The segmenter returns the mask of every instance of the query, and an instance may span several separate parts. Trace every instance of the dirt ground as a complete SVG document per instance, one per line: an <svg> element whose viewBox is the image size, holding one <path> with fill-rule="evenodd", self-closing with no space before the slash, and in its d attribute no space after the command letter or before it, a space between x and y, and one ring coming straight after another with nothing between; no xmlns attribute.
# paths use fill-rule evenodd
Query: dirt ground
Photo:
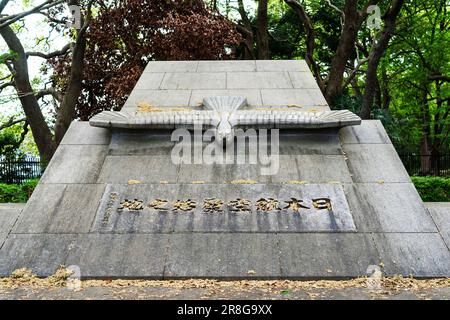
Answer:
<svg viewBox="0 0 450 320"><path fill-rule="evenodd" d="M191 279L185 280L82 280L71 279L70 274L66 269L62 268L49 278L37 278L29 271L25 269L16 270L9 278L0 278L0 300L35 299L55 300L64 299L159 299L273 299L317 300L321 299L344 300L361 299L394 299L450 300L450 278L446 278L422 280L401 277L385 278L360 278L349 280L329 280L307 281L272 280L268 281L258 280L224 281Z"/></svg>

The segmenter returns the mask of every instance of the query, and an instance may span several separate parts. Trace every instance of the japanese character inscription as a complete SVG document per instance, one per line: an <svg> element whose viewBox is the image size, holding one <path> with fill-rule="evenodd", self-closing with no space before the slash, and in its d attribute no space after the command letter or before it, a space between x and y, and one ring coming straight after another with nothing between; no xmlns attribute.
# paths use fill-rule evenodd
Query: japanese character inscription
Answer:
<svg viewBox="0 0 450 320"><path fill-rule="evenodd" d="M163 233L177 231L234 232L252 232L259 230L278 232L328 231L339 230L356 230L343 187L335 184L269 185L223 185L219 186L198 184L187 185L163 184L139 184L133 185L109 184L104 191L91 230L102 232L117 232L121 233L140 232Z"/></svg>
<svg viewBox="0 0 450 320"><path fill-rule="evenodd" d="M258 212L272 212L283 211L297 213L304 210L332 210L332 203L330 198L324 197L310 199L308 200L295 198L291 198L287 200L281 200L271 197L258 199L254 204L250 199L237 198L227 201L217 198L207 198L203 200L201 206L202 212L210 214L213 213L223 213L227 208L230 212L237 213L246 213L251 212L253 207ZM189 199L170 201L166 199L154 199L146 203L141 199L123 199L118 206L118 212L135 212L147 209L151 211L166 212L194 212L198 205L196 200Z"/></svg>

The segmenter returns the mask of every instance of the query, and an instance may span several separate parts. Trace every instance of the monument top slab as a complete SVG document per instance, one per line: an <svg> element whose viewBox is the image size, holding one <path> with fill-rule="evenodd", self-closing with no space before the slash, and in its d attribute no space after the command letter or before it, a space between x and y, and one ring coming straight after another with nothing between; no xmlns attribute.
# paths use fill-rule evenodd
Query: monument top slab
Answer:
<svg viewBox="0 0 450 320"><path fill-rule="evenodd" d="M155 107L197 107L202 104L205 97L218 96L242 96L246 98L248 107L278 107L295 106L303 111L313 109L317 111L328 111L329 107L306 63L302 60L287 60L270 61L266 60L246 61L150 61L126 102L122 110L131 111L137 111L138 104L145 103Z"/></svg>

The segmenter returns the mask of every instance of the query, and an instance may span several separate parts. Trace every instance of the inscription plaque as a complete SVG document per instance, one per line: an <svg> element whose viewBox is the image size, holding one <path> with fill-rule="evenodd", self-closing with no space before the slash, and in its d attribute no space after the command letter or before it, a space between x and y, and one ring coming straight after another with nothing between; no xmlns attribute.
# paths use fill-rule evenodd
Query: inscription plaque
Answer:
<svg viewBox="0 0 450 320"><path fill-rule="evenodd" d="M118 232L163 233L188 231L219 232L268 232L301 232L356 231L342 186L337 184L307 184L303 185L275 184L229 185L199 184L142 184L134 185L110 184L106 186L91 232Z"/></svg>

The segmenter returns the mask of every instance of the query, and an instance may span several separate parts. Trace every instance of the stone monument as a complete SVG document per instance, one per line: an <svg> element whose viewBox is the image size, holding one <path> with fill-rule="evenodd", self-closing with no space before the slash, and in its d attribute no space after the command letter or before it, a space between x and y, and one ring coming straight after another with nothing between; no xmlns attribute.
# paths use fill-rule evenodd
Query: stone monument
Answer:
<svg viewBox="0 0 450 320"><path fill-rule="evenodd" d="M422 202L379 120L363 121L347 110L330 110L305 62L301 61L262 61L184 61L150 62L121 111L101 112L88 122L73 122L26 207L0 233L0 275L8 275L17 268L28 267L40 276L50 275L61 265L76 267L83 278L286 278L297 279L358 277L379 271L386 275L412 275L418 277L450 276L450 259L448 222L434 219Z"/></svg>

